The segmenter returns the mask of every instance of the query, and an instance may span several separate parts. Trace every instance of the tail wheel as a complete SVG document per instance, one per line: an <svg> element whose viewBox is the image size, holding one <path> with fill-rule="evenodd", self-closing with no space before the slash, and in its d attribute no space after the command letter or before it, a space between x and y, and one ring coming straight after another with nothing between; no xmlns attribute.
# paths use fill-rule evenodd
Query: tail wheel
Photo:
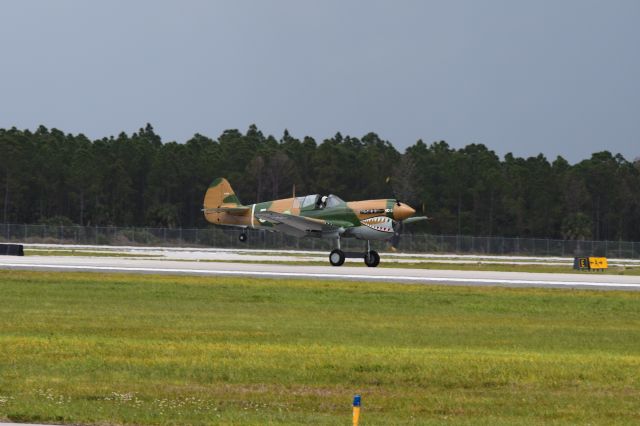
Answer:
<svg viewBox="0 0 640 426"><path fill-rule="evenodd" d="M377 267L380 262L380 258L379 254L375 251L372 250L365 254L364 260L366 265L369 267Z"/></svg>
<svg viewBox="0 0 640 426"><path fill-rule="evenodd" d="M336 249L331 252L329 256L329 260L332 266L340 266L344 263L345 259L345 255L344 252L339 249Z"/></svg>
<svg viewBox="0 0 640 426"><path fill-rule="evenodd" d="M239 241L244 242L246 242L248 237L247 238L247 234L243 232L239 236Z"/></svg>

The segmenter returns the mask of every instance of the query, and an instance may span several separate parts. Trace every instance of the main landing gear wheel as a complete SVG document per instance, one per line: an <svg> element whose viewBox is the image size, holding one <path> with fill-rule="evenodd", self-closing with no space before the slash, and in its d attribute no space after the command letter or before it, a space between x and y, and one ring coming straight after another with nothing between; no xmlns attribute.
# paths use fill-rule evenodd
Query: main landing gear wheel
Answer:
<svg viewBox="0 0 640 426"><path fill-rule="evenodd" d="M365 254L364 258L365 264L369 267L377 267L380 262L380 258L379 254L375 251L372 250Z"/></svg>
<svg viewBox="0 0 640 426"><path fill-rule="evenodd" d="M329 256L329 260L332 266L340 266L344 263L345 259L345 255L343 251L339 249L336 249L331 252Z"/></svg>
<svg viewBox="0 0 640 426"><path fill-rule="evenodd" d="M245 241L246 243L248 236L247 238L247 234L243 232L239 236L239 241L244 243Z"/></svg>

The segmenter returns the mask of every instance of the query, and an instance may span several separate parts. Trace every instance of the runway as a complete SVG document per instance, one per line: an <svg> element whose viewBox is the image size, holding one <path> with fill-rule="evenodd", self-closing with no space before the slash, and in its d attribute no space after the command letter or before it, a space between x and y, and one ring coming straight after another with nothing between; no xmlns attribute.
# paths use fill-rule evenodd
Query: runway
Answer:
<svg viewBox="0 0 640 426"><path fill-rule="evenodd" d="M133 273L208 276L214 277L237 276L262 278L346 280L375 282L485 286L530 287L573 288L612 290L640 290L640 276L611 275L595 273L570 274L478 271L443 270L400 268L371 268L351 266L336 267L277 264L197 261L175 261L163 259L103 257L63 256L28 256L24 257L0 257L0 269L36 270L43 271L79 271L105 273Z"/></svg>

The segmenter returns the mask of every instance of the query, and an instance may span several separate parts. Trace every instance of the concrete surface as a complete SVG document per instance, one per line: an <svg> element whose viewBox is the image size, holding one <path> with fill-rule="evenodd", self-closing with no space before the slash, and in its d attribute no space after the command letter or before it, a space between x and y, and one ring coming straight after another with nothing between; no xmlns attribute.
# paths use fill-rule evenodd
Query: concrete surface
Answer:
<svg viewBox="0 0 640 426"><path fill-rule="evenodd" d="M161 259L102 257L60 256L27 256L23 257L0 257L0 269L40 270L47 271L84 271L106 273L135 273L214 276L239 276L269 278L339 279L346 280L405 283L491 286L576 288L640 290L640 276L609 275L596 273L566 274L509 272L438 270L402 268L371 268L349 266L349 262L341 267L246 263L194 261L176 261Z"/></svg>

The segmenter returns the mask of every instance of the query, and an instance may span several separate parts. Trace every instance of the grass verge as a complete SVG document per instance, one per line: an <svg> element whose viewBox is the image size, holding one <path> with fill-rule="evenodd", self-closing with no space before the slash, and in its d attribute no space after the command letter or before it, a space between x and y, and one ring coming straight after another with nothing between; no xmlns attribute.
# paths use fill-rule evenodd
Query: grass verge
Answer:
<svg viewBox="0 0 640 426"><path fill-rule="evenodd" d="M189 277L0 271L0 419L87 424L254 424L277 423L349 424L352 394L363 394L362 424L638 424L640 416L640 293L633 292L394 285L352 282Z"/></svg>

